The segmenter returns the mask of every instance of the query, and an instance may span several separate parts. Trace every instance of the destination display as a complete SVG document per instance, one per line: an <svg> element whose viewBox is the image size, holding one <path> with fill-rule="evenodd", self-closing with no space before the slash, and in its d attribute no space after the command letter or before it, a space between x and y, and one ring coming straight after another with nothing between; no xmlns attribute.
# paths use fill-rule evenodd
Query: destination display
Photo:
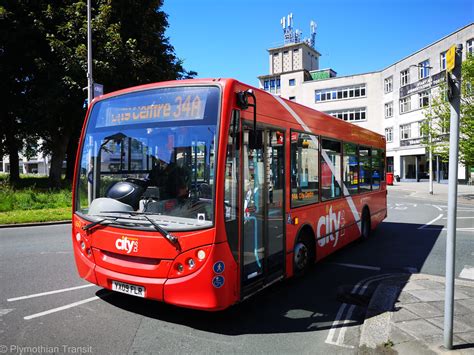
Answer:
<svg viewBox="0 0 474 355"><path fill-rule="evenodd" d="M169 89L160 89L130 94L108 100L103 101L96 122L96 128L136 124L191 120L203 120L208 94L208 88L173 88Z"/></svg>

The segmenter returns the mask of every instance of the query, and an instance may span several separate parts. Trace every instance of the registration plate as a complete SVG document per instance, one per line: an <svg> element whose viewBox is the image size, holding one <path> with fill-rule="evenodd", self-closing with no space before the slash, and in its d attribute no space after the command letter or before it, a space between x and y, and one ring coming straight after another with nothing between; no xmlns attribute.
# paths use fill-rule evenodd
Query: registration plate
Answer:
<svg viewBox="0 0 474 355"><path fill-rule="evenodd" d="M144 298L145 296L145 287L136 285L129 284L117 281L112 281L112 290L123 293L135 296Z"/></svg>

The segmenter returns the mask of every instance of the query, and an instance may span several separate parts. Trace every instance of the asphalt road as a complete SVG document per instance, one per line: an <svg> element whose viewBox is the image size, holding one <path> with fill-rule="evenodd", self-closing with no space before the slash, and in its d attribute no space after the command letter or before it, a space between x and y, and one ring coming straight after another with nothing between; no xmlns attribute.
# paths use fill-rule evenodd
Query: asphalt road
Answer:
<svg viewBox="0 0 474 355"><path fill-rule="evenodd" d="M389 195L389 216L368 241L354 243L318 265L304 278L288 280L271 287L247 301L218 313L207 313L183 309L107 291L87 284L77 276L71 247L70 226L64 225L0 229L0 353L68 353L113 354L164 353L356 353L359 340L359 326L363 320L369 292L383 276L410 270L444 276L446 206L432 201L418 200L398 193L394 196ZM456 275L460 275L467 266L474 266L474 206L459 206L458 221ZM367 286L357 289L360 297L346 296L356 286ZM350 307L341 306L343 302L349 303Z"/></svg>

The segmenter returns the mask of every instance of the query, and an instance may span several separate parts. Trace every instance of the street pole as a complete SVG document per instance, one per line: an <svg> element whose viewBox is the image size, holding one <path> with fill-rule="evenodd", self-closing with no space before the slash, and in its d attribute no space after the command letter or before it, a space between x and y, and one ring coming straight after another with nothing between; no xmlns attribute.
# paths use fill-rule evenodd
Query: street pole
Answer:
<svg viewBox="0 0 474 355"><path fill-rule="evenodd" d="M88 86L87 84L88 92L88 106L90 105L93 98L93 88L92 65L92 45L91 22L91 0L87 0L87 47L88 51L87 66L87 74Z"/></svg>
<svg viewBox="0 0 474 355"><path fill-rule="evenodd" d="M453 347L453 322L454 304L455 252L457 201L458 161L459 133L460 104L461 88L461 63L462 45L458 44L455 52L454 65L452 72L447 74L449 78L447 83L451 90L451 94L449 98L450 104L450 135L449 158L449 174L448 197L447 237L446 248L446 275L445 298L444 331L444 346L450 351Z"/></svg>
<svg viewBox="0 0 474 355"><path fill-rule="evenodd" d="M433 194L433 174L432 149L432 145L431 124L431 118L429 118L428 126L428 130L429 138L428 136L429 146L429 192L432 196ZM431 94L430 92L429 102L430 110L430 115L431 113Z"/></svg>

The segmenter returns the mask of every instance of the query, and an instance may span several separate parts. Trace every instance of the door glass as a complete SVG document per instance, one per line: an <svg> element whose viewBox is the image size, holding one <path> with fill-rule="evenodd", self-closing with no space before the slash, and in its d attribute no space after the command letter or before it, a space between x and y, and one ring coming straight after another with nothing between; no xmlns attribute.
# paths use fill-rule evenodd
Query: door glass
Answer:
<svg viewBox="0 0 474 355"><path fill-rule="evenodd" d="M268 249L268 266L267 271L269 275L277 271L282 271L283 257L284 225L283 209L284 189L284 132L270 131L266 132L267 139L266 142L266 151L267 157L266 161L267 197L268 225L267 233L268 243L267 245Z"/></svg>
<svg viewBox="0 0 474 355"><path fill-rule="evenodd" d="M264 178L265 174L264 167L263 142L264 135L262 130L257 130L255 138L253 130L245 128L243 132L243 175L244 179L243 192L244 203L243 234L243 282L252 281L257 277L263 274L264 256L263 230L264 226L263 220L264 212Z"/></svg>

